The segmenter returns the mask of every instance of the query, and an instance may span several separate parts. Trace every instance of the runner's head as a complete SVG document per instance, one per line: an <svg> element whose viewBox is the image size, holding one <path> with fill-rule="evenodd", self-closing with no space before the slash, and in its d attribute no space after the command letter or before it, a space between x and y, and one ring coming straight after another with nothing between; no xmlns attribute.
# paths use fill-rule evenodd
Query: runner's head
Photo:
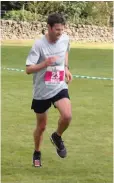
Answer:
<svg viewBox="0 0 114 183"><path fill-rule="evenodd" d="M50 14L48 17L47 23L48 29L48 33L51 39L54 41L58 40L62 34L64 30L65 24L65 20L63 16L64 15L62 15L58 13L52 13L54 14Z"/></svg>

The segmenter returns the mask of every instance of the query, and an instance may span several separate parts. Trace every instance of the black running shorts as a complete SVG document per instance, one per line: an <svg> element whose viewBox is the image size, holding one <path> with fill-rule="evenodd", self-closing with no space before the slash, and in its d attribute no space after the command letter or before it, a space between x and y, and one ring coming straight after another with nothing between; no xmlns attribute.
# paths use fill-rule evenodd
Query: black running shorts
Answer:
<svg viewBox="0 0 114 183"><path fill-rule="evenodd" d="M66 98L71 99L69 98L68 89L64 89L62 90L55 96L49 99L43 100L39 100L33 99L31 107L31 109L33 109L35 113L43 113L50 108L53 103L53 106L55 102L63 98Z"/></svg>

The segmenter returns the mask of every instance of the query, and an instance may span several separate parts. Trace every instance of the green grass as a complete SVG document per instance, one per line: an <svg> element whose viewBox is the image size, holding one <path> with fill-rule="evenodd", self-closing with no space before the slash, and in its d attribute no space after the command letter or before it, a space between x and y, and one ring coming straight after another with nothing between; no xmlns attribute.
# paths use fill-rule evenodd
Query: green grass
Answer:
<svg viewBox="0 0 114 183"><path fill-rule="evenodd" d="M77 42L71 41L70 45L71 45L72 48L83 48L96 49L94 48L101 49L113 49L113 43L101 43L95 42L97 43L93 42L94 43L90 42L86 43L81 42ZM33 39L25 40L21 39L23 40L14 40L8 39L10 40L2 40L2 45L9 46L31 46L34 42L34 40ZM37 39L40 37L35 38Z"/></svg>
<svg viewBox="0 0 114 183"><path fill-rule="evenodd" d="M71 99L73 115L72 123L63 136L68 152L67 158L61 160L56 154L54 148L50 142L48 133L51 134L56 129L57 125L58 111L52 107L49 112L49 119L47 129L49 131L44 133L44 140L42 146L42 159L43 167L39 169L32 167L32 155L34 147L32 134L35 126L35 115L30 109L32 97L32 75L27 75L23 72L2 70L2 126L1 124L2 129L1 133L2 137L2 142L1 146L2 154L1 162L2 174L2 183L81 183L112 183L112 81L108 80L75 79L73 81L69 86L69 91ZM93 76L112 77L112 49L106 49L72 48L69 57L69 63L72 74L76 74ZM31 47L2 46L2 67L20 68L25 69L25 61L30 48Z"/></svg>

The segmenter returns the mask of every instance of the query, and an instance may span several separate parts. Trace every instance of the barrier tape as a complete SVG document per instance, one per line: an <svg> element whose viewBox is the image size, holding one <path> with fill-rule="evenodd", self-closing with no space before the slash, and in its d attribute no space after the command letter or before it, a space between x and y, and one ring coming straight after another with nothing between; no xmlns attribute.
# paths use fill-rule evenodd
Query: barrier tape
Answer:
<svg viewBox="0 0 114 183"><path fill-rule="evenodd" d="M77 75L73 75L73 78L78 78L89 79L93 79L96 80L94 79L101 80L113 80L113 78L101 77L89 76ZM15 68L5 68L5 67L1 69L5 70L14 71L20 72L24 72L26 70Z"/></svg>

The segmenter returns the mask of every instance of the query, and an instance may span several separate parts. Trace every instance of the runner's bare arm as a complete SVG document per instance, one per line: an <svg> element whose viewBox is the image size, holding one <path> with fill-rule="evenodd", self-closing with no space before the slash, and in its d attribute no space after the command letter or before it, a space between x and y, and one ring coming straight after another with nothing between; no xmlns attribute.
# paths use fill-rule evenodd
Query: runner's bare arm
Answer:
<svg viewBox="0 0 114 183"><path fill-rule="evenodd" d="M52 56L54 57L50 57L41 62L42 63L31 65L27 65L26 68L26 73L29 74L40 71L42 69L53 64L53 62L54 62L59 58L56 56Z"/></svg>
<svg viewBox="0 0 114 183"><path fill-rule="evenodd" d="M29 74L40 71L42 69L46 67L46 64L44 60L43 62L39 64L29 65L26 66L26 73Z"/></svg>
<svg viewBox="0 0 114 183"><path fill-rule="evenodd" d="M72 75L69 70L68 61L68 52L66 52L65 59L65 74L67 81L68 84L71 80L72 82Z"/></svg>
<svg viewBox="0 0 114 183"><path fill-rule="evenodd" d="M68 52L66 52L65 59L65 67L69 68L68 67Z"/></svg>

